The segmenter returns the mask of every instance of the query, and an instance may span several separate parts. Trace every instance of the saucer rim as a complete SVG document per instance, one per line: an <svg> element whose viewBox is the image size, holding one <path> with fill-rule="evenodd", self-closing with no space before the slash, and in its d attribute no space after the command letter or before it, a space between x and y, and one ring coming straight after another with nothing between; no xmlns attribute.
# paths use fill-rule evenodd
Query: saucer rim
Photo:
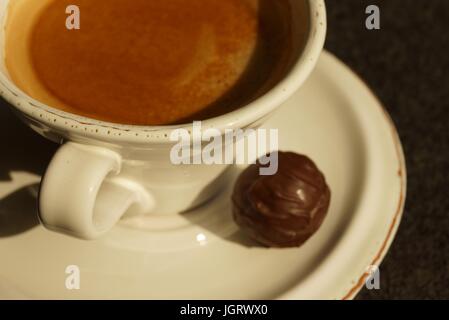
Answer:
<svg viewBox="0 0 449 320"><path fill-rule="evenodd" d="M387 235L376 255L372 260L371 265L378 265L383 261L393 242L400 225L404 211L406 198L407 180L407 169L404 152L398 131L394 122L384 105L367 84L357 73L350 69L353 75L357 78L360 83L362 83L380 108L388 125L389 125L395 147L396 154L398 162L399 169L397 173L400 179L400 187L399 198L397 201L397 208L389 227ZM352 287L342 299L343 300L351 300L360 292L370 275L369 273L365 272L359 279L356 284Z"/></svg>
<svg viewBox="0 0 449 320"><path fill-rule="evenodd" d="M335 55L327 50L323 50L321 57L330 61L327 63L337 66L343 73L347 73L353 80L363 87L368 97L379 109L383 118L384 123L388 125L392 141L394 145L398 168L395 178L399 178L399 190L396 201L397 205L391 220L385 237L376 250L370 261L370 265L379 266L382 262L389 250L394 240L402 220L406 201L407 183L407 169L404 151L398 131L394 122L387 110L387 109L367 83L353 70ZM353 281L351 282L350 289L342 292L346 292L334 299L338 300L350 300L354 299L364 286L370 274L365 271ZM276 298L281 300L286 299L297 299L298 294L301 289L299 284L294 286Z"/></svg>

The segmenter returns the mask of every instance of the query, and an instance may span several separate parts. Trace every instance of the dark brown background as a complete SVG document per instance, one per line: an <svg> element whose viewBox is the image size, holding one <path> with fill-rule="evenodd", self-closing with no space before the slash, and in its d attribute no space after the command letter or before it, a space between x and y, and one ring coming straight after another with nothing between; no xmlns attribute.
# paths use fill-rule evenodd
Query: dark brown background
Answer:
<svg viewBox="0 0 449 320"><path fill-rule="evenodd" d="M386 258L380 267L381 289L377 291L362 290L358 299L449 298L449 190L447 180L449 176L449 75L449 0L390 0L380 1L342 0L327 0L329 28L326 47L354 69L372 88L387 108L396 124L403 143L408 169L408 187L405 213L396 238ZM381 30L369 32L365 27L365 8L371 4L379 5L381 13Z"/></svg>

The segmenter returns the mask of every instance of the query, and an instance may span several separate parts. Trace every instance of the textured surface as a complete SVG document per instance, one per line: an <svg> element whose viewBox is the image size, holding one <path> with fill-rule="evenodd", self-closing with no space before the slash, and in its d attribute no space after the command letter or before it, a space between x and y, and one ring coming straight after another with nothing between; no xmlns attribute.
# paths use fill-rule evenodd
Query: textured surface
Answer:
<svg viewBox="0 0 449 320"><path fill-rule="evenodd" d="M372 291L364 290L359 294L358 299L449 298L449 202L447 182L449 175L449 131L447 127L449 123L449 0L429 0L407 1L400 0L372 1L347 0L342 1L328 0L329 30L326 47L354 69L371 87L387 108L396 124L403 143L408 169L408 191L404 217L397 236L386 258L380 267L381 289ZM365 8L370 4L378 5L381 12L381 30L369 32L365 27Z"/></svg>

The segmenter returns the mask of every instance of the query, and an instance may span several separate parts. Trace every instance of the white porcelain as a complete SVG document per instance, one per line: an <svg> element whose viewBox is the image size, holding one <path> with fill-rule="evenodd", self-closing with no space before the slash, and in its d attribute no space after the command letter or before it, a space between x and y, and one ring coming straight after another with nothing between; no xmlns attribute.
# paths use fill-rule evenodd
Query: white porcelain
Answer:
<svg viewBox="0 0 449 320"><path fill-rule="evenodd" d="M364 283L367 266L380 264L390 245L400 222L405 198L406 174L402 149L395 129L389 117L371 91L344 65L328 53L324 53L308 81L263 127L279 129L281 150L290 150L309 155L324 173L332 191L331 207L322 227L303 247L290 249L265 249L247 239L232 221L230 195L235 177L243 168L232 167L226 189L210 202L189 214L154 217L129 217L122 220L103 238L92 241L85 241L46 231L37 221L35 213L36 188L40 180L39 173L52 153L52 145L31 135L5 110L0 107L0 147L5 153L0 160L0 298L59 299L92 299L96 298L145 299L349 299L355 296ZM77 265L80 271L80 290L66 290L67 265ZM11 146L11 140L22 143L23 150ZM384 276L380 265L380 278ZM32 158L26 151L33 152Z"/></svg>
<svg viewBox="0 0 449 320"><path fill-rule="evenodd" d="M85 239L97 238L107 232L123 214L139 213L144 214L173 214L200 205L219 191L223 184L225 166L213 165L172 165L169 156L173 143L168 139L175 126L150 127L122 125L93 120L57 110L32 99L19 90L10 80L3 62L3 50L0 54L0 94L14 107L17 114L33 129L51 140L64 143L51 162L40 191L39 207L41 220L50 229L70 234ZM245 128L259 126L262 120L293 94L307 78L315 65L324 44L326 25L326 14L323 0L305 0L308 4L310 19L310 32L304 49L292 66L288 75L268 93L250 104L236 111L203 122L203 128L213 127L222 131L226 128ZM9 0L0 0L0 26L4 26ZM0 28L0 45L4 40L4 28ZM300 1L292 0L293 9L298 8ZM10 0L25 3L31 0ZM192 123L182 127L190 128Z"/></svg>

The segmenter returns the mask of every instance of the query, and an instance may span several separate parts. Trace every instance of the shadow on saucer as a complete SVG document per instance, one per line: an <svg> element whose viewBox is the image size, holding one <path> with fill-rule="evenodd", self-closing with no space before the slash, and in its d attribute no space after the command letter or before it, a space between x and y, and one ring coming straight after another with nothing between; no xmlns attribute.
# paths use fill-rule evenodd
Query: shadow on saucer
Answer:
<svg viewBox="0 0 449 320"><path fill-rule="evenodd" d="M226 240L242 245L246 247L251 248L268 249L268 248L260 244L254 240L252 239L243 232L241 230L237 230L236 232L227 237L226 236Z"/></svg>
<svg viewBox="0 0 449 320"><path fill-rule="evenodd" d="M57 145L47 140L34 132L24 124L15 116L7 102L0 98L0 146L1 150L0 163L0 183L5 182L12 181L12 172L27 172L41 176L44 172L56 149ZM37 208L37 200L38 184L34 184L17 190L0 198L0 238L12 236L26 231L38 225Z"/></svg>
<svg viewBox="0 0 449 320"><path fill-rule="evenodd" d="M232 201L228 186L233 185L241 171L237 166L233 165L228 168L210 185L204 188L203 193L208 193L209 188L218 189L217 193L206 202L197 207L183 213L182 216L192 224L200 227L227 241L250 248L266 248L243 233L235 223L232 216ZM217 183L221 185L221 189L217 187ZM201 193L199 198L202 198Z"/></svg>
<svg viewBox="0 0 449 320"><path fill-rule="evenodd" d="M10 107L7 102L0 98L0 147L2 151L0 159L0 182L5 181L11 181L11 171L23 171L39 175L43 174L46 168L57 148L57 144L51 142L41 136L33 131L20 121L18 117L14 115Z"/></svg>
<svg viewBox="0 0 449 320"><path fill-rule="evenodd" d="M17 191L1 199L0 200L0 238L7 237L22 233L33 228L39 224L37 212L37 196L39 185L35 184L20 189Z"/></svg>

